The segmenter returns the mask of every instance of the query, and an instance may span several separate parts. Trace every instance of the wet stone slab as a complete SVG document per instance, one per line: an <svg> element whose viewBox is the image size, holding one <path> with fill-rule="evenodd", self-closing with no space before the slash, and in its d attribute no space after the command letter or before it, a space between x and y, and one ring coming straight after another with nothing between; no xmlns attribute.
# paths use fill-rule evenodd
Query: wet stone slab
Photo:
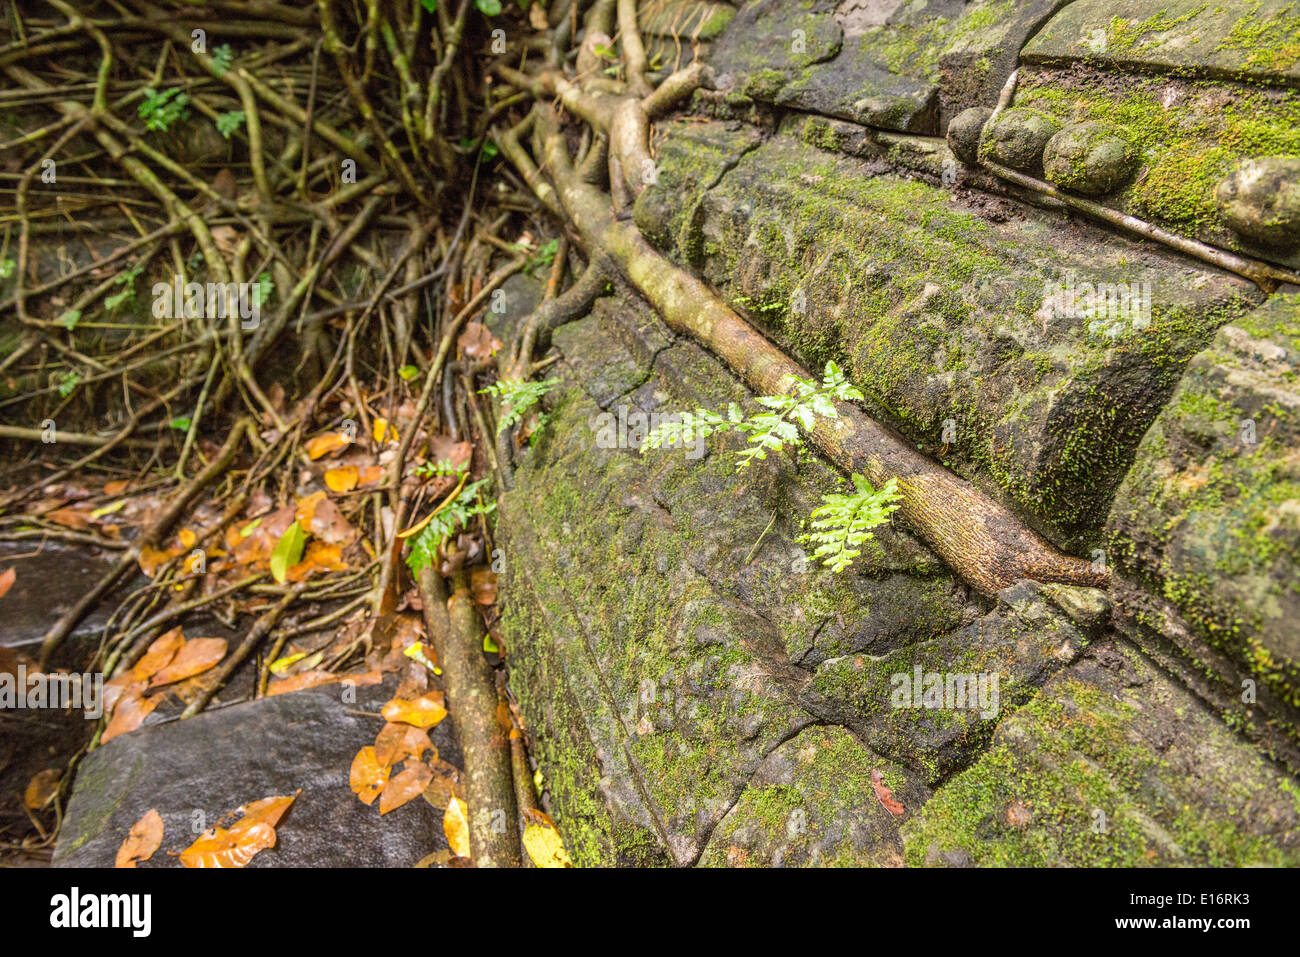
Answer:
<svg viewBox="0 0 1300 957"><path fill-rule="evenodd" d="M152 808L161 813L165 829L162 847L142 867L181 866L168 852L179 853L224 815L253 800L303 790L277 828L277 845L253 857L249 867L383 866L406 867L447 846L439 812L419 798L381 817L377 805L364 806L349 788L349 770L356 751L371 744L384 722L377 712L393 691L389 684L355 688L356 703L341 701L343 688L332 686L275 696L207 712L190 719L149 726L121 736L89 754L81 763L55 854L55 866L111 866L132 825ZM448 717L429 734L443 759L460 765Z"/></svg>

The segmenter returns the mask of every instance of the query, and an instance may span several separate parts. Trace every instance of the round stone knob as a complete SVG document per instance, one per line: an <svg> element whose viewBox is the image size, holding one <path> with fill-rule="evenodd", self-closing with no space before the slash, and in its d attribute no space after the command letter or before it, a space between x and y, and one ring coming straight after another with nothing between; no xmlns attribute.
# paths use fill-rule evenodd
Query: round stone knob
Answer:
<svg viewBox="0 0 1300 957"><path fill-rule="evenodd" d="M983 128L992 114L992 110L984 107L971 107L959 113L950 121L947 131L947 142L953 153L963 162L969 165L977 165L980 139Z"/></svg>
<svg viewBox="0 0 1300 957"><path fill-rule="evenodd" d="M1060 130L1060 124L1051 116L1034 109L1014 108L1005 111L983 127L981 155L999 164L1023 171L1037 171L1041 166L1043 151L1049 139Z"/></svg>
<svg viewBox="0 0 1300 957"><path fill-rule="evenodd" d="M1300 244L1300 156L1274 156L1244 161L1218 185L1216 196L1219 209L1228 225L1239 234L1271 246L1287 248Z"/></svg>
<svg viewBox="0 0 1300 957"><path fill-rule="evenodd" d="M1047 143L1043 157L1045 175L1048 180L1061 187L1076 192L1093 195L1108 193L1123 185L1133 174L1138 164L1137 152L1130 143L1105 124L1091 121L1069 125L1054 135Z"/></svg>

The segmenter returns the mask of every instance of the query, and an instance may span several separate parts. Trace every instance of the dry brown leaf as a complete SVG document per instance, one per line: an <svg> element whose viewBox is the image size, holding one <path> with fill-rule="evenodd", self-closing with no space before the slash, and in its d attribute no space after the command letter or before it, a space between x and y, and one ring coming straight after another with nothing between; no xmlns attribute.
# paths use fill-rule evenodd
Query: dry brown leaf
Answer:
<svg viewBox="0 0 1300 957"><path fill-rule="evenodd" d="M339 680L339 676L331 672L322 670L311 670L282 679L271 682L268 687L267 694L269 696L307 689L331 683Z"/></svg>
<svg viewBox="0 0 1300 957"><path fill-rule="evenodd" d="M168 665L153 676L149 687L156 687L192 677L213 667L225 657L228 646L226 639L214 638L201 638L187 641Z"/></svg>
<svg viewBox="0 0 1300 957"><path fill-rule="evenodd" d="M876 794L882 805L893 815L900 816L906 812L903 805L892 797L892 791L884 782L883 773L873 769L871 773L871 781Z"/></svg>
<svg viewBox="0 0 1300 957"><path fill-rule="evenodd" d="M117 853L115 863L115 868L135 868L137 863L149 860L161 844L164 832L164 822L156 809L151 809L138 821L133 826Z"/></svg>
<svg viewBox="0 0 1300 957"><path fill-rule="evenodd" d="M44 808L53 798L57 792L61 776L59 770L54 768L48 768L34 775L29 782L24 794L24 803L27 808L34 811L38 811Z"/></svg>
<svg viewBox="0 0 1300 957"><path fill-rule="evenodd" d="M324 482L330 490L339 493L345 493L350 491L358 485L360 477L359 470L354 466L349 465L327 470L324 474Z"/></svg>
<svg viewBox="0 0 1300 957"><path fill-rule="evenodd" d="M460 796L459 771L451 764L439 758L434 758L428 763L433 775L424 792L424 798L433 807L442 809L447 807L452 799Z"/></svg>
<svg viewBox="0 0 1300 957"><path fill-rule="evenodd" d="M182 627L178 626L160 636L151 643L146 652L131 670L128 676L137 681L148 680L173 661L177 654L185 644Z"/></svg>
<svg viewBox="0 0 1300 957"><path fill-rule="evenodd" d="M429 728L438 724L447 715L444 696L441 691L433 691L413 700L395 698L386 703L381 710L383 715L388 722L409 724L419 728Z"/></svg>
<svg viewBox="0 0 1300 957"><path fill-rule="evenodd" d="M477 321L469 321L464 327L458 338L458 346L461 354L473 358L485 358L489 357L502 348L502 344L485 325Z"/></svg>
<svg viewBox="0 0 1300 957"><path fill-rule="evenodd" d="M115 480L107 483L103 486L102 491L105 495L112 497L117 496L126 491L130 484L128 480Z"/></svg>
<svg viewBox="0 0 1300 957"><path fill-rule="evenodd" d="M469 829L466 804L462 799L453 797L448 804L444 816L444 831L450 847L454 854L461 857L470 857Z"/></svg>
<svg viewBox="0 0 1300 957"><path fill-rule="evenodd" d="M86 530L89 526L90 522L88 513L68 506L43 513L42 517L75 530Z"/></svg>
<svg viewBox="0 0 1300 957"><path fill-rule="evenodd" d="M387 783L380 796L379 806L381 816L402 806L422 794L432 777L433 772L424 764L416 763L391 778Z"/></svg>
<svg viewBox="0 0 1300 957"><path fill-rule="evenodd" d="M360 469L359 474L359 486L364 487L380 481L386 476L387 471L383 466L375 465L369 465Z"/></svg>
<svg viewBox="0 0 1300 957"><path fill-rule="evenodd" d="M404 724L387 723L375 739L375 751L379 764L392 766L408 757L412 757L418 761L426 750L433 750L433 746L426 731Z"/></svg>
<svg viewBox="0 0 1300 957"><path fill-rule="evenodd" d="M100 740L101 746L119 735L137 729L148 715L156 708L161 699L160 695L144 699L137 694L127 694L122 696L114 710L112 717Z"/></svg>
<svg viewBox="0 0 1300 957"><path fill-rule="evenodd" d="M203 834L188 848L180 854L181 863L188 868L243 868L260 851L274 846L276 841L276 830L268 824L260 823L248 827L228 830L213 828Z"/></svg>
<svg viewBox="0 0 1300 957"><path fill-rule="evenodd" d="M354 758L350 771L350 787L363 803L371 805L385 787L391 770L391 766L379 764L374 746L368 746L361 749Z"/></svg>
<svg viewBox="0 0 1300 957"><path fill-rule="evenodd" d="M358 533L345 518L334 503L324 498L325 492L320 492L308 497L315 500L311 506L309 514L303 516L301 506L299 519L302 527L312 535L324 542L344 546L350 545L358 537Z"/></svg>
<svg viewBox="0 0 1300 957"><path fill-rule="evenodd" d="M471 571L471 590L475 603L484 606L491 606L497 602L497 575L490 568L478 567Z"/></svg>

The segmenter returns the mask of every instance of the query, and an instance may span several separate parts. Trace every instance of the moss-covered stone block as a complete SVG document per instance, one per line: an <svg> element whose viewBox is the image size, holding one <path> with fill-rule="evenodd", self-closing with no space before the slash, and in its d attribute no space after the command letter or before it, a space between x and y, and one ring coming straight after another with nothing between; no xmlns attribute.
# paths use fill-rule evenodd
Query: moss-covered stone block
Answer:
<svg viewBox="0 0 1300 957"><path fill-rule="evenodd" d="M1300 787L1199 705L1199 701L1156 669L1127 643L1108 645L1052 678L1034 700L1000 724L988 751L976 764L946 783L916 817L903 824L907 864L915 866L1294 866L1300 862Z"/></svg>

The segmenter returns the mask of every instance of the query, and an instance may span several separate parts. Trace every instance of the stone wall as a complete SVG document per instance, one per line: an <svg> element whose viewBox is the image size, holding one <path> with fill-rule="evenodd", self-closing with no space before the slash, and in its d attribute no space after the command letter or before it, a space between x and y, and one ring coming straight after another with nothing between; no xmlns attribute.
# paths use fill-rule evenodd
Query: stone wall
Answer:
<svg viewBox="0 0 1300 957"><path fill-rule="evenodd" d="M554 338L563 389L500 514L508 569L506 629L513 678L554 813L576 860L589 863L746 864L1294 864L1300 856L1299 631L1300 460L1296 459L1300 297L1108 226L998 175L991 162L1214 248L1287 267L1298 265L1300 19L1290 3L1238 3L757 0L734 12L722 4L663 4L645 23L665 68L701 55L714 67L720 89L698 93L690 114L656 126L658 181L637 200L635 222L664 253L701 276L809 369L840 361L881 421L1003 502L1059 546L1116 568L1110 593L1020 582L988 603L973 595L896 519L845 575L813 565L797 543L799 518L845 479L822 463L771 459L742 477L717 449L697 460L669 451L639 455L635 414L750 401L741 384L695 344L676 339L631 295L617 290ZM920 673L998 675L997 709L899 707L896 676ZM1016 69L1015 94L993 124L986 122Z"/></svg>

